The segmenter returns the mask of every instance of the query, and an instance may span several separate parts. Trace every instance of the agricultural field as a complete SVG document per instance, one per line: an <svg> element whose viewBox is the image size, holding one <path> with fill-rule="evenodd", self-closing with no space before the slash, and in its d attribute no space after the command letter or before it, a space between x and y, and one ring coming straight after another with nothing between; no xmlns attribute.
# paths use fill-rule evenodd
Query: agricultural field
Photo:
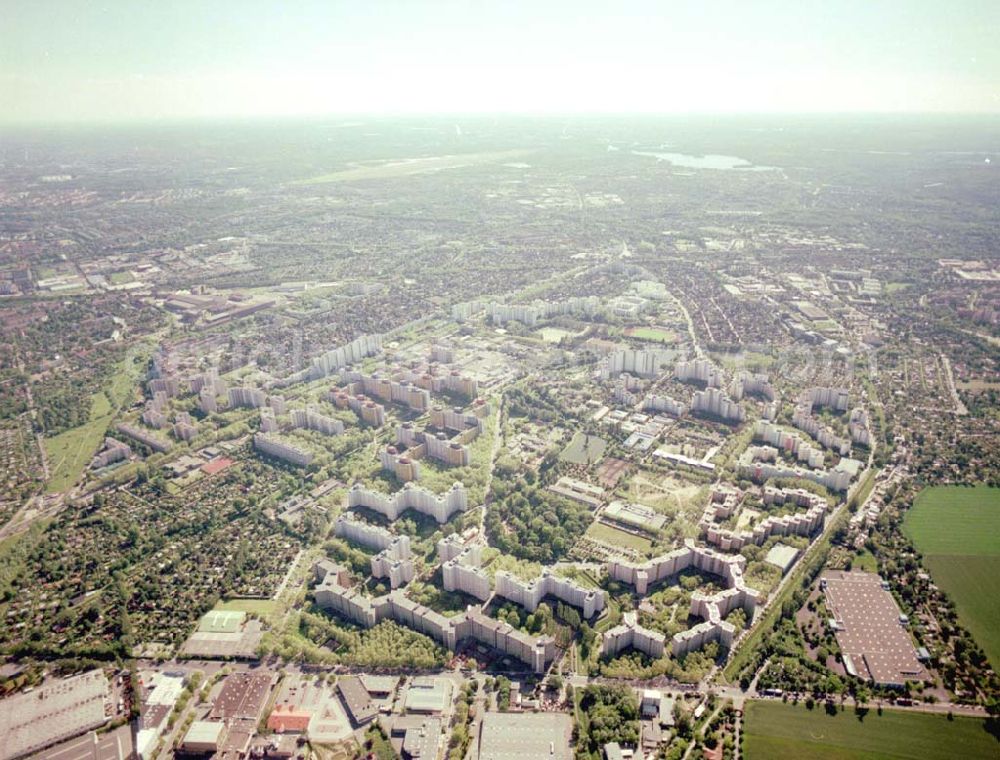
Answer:
<svg viewBox="0 0 1000 760"><path fill-rule="evenodd" d="M995 602L1000 596L1000 489L983 486L972 487L930 487L921 492L904 520L903 530L923 556L923 562L936 584L954 600L961 622L967 627L995 667L1000 663L1000 606Z"/></svg>
<svg viewBox="0 0 1000 760"><path fill-rule="evenodd" d="M949 721L945 715L885 710L881 716L872 708L862 719L851 710L837 711L831 715L818 705L813 710L780 702L750 701L746 705L744 728L744 754L748 760L789 760L808 757L814 760L889 759L950 760L954 758L981 758L996 757L1000 751L997 739L988 732L984 720L962 717Z"/></svg>

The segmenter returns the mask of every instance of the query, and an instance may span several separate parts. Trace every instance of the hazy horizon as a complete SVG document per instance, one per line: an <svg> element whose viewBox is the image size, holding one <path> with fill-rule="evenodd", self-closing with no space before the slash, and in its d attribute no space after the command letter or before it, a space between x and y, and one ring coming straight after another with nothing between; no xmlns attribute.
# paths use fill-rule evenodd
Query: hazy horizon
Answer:
<svg viewBox="0 0 1000 760"><path fill-rule="evenodd" d="M273 3L173 3L168 7L137 6L116 0L97 7L43 1L9 3L0 37L0 84L7 104L0 117L4 125L329 117L523 115L527 116L845 114L1000 114L1000 51L991 32L1000 26L1000 4L970 0L946 5L929 2L840 3L835 9L824 3L715 3L709 9L695 3L629 2L609 13L595 2L509 3L500 8L454 2L411 4L381 0L364 4L304 2L290 7Z"/></svg>

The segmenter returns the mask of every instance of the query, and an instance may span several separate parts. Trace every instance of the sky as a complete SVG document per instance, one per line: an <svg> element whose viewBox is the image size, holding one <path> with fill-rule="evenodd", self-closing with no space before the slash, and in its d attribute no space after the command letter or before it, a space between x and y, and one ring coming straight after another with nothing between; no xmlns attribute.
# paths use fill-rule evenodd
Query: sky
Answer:
<svg viewBox="0 0 1000 760"><path fill-rule="evenodd" d="M29 123L150 120L339 114L516 113L649 113L1000 112L1000 0L607 0L459 1L381 0L263 2L258 0L0 0L0 121Z"/></svg>

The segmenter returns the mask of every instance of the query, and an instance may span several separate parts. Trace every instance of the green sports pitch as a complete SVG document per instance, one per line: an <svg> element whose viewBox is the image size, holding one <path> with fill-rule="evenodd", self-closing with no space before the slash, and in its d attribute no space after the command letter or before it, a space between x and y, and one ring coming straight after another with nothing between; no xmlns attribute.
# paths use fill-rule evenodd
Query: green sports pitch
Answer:
<svg viewBox="0 0 1000 760"><path fill-rule="evenodd" d="M1000 667L1000 606L996 600L1000 598L1000 489L983 486L971 487L940 486L923 489L904 519L903 531L923 556L923 562L936 584L954 600L960 620L982 647L994 667Z"/></svg>
<svg viewBox="0 0 1000 760"><path fill-rule="evenodd" d="M241 611L213 610L204 615L199 623L198 630L202 633L238 633L240 630L246 617L246 613Z"/></svg>
<svg viewBox="0 0 1000 760"><path fill-rule="evenodd" d="M945 715L886 709L881 716L873 707L861 718L851 708L835 709L831 715L820 704L809 710L803 705L797 706L775 701L749 701L745 709L743 755L749 760L884 760L942 760L1000 757L1000 743L987 729L986 720L959 716L950 721Z"/></svg>

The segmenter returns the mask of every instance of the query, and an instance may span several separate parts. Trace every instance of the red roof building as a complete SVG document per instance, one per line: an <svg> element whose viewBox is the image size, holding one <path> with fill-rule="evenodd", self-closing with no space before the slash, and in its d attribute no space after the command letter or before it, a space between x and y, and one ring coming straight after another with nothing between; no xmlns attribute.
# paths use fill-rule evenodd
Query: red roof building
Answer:
<svg viewBox="0 0 1000 760"><path fill-rule="evenodd" d="M214 475L224 470L233 464L233 460L223 457L219 457L203 465L200 469L207 475Z"/></svg>
<svg viewBox="0 0 1000 760"><path fill-rule="evenodd" d="M308 711L295 709L278 705L269 716L266 728L277 733L306 733L313 714Z"/></svg>

